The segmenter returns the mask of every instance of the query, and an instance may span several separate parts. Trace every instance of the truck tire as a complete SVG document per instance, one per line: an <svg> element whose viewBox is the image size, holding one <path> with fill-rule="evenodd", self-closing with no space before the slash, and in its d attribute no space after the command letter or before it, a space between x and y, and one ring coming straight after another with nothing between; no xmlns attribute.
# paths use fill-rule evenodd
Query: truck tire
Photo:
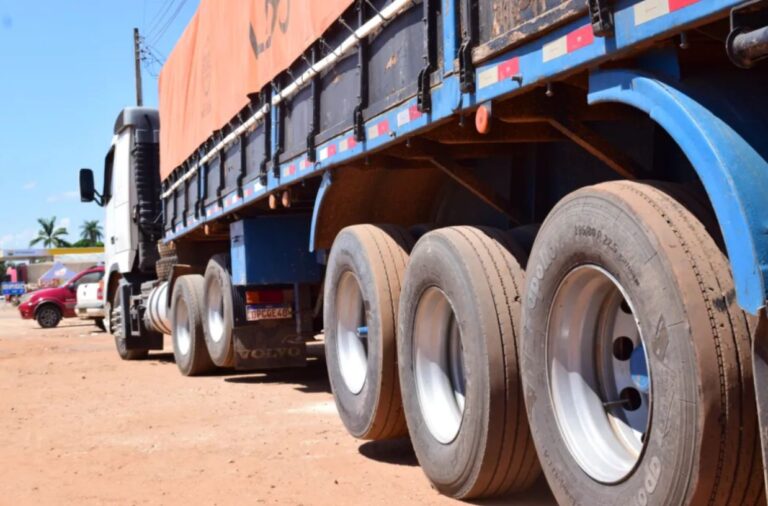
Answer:
<svg viewBox="0 0 768 506"><path fill-rule="evenodd" d="M492 229L458 226L430 232L419 240L411 255L400 301L398 360L404 408L411 439L420 464L435 488L444 494L461 499L491 497L528 488L541 473L528 426L518 368L517 336L520 328L521 292L524 285L524 274L520 263L510 251L522 249L511 244L509 234Z"/></svg>
<svg viewBox="0 0 768 506"><path fill-rule="evenodd" d="M128 350L126 346L126 342L123 336L122 317L121 291L118 286L112 296L111 301L105 304L105 314L109 316L106 321L108 328L114 339L116 348L121 359L131 361L145 359L148 355L148 350L144 349Z"/></svg>
<svg viewBox="0 0 768 506"><path fill-rule="evenodd" d="M54 328L58 326L62 318L62 312L55 304L47 303L36 309L35 319L40 327L46 329Z"/></svg>
<svg viewBox="0 0 768 506"><path fill-rule="evenodd" d="M560 504L615 504L618 498L628 504L756 504L763 496L762 471L750 355L750 341L747 316L735 305L734 286L726 259L695 215L663 191L645 183L611 182L579 190L564 198L549 215L537 237L530 258L523 316L522 365L526 403L534 440L549 484Z"/></svg>
<svg viewBox="0 0 768 506"><path fill-rule="evenodd" d="M398 437L406 434L396 364L396 338L397 316L401 282L413 242L407 231L392 225L355 225L342 230L335 239L328 262L324 290L324 315L326 359L330 381L339 414L348 431L357 438L375 440Z"/></svg>
<svg viewBox="0 0 768 506"><path fill-rule="evenodd" d="M234 345L232 332L234 327L233 292L231 277L228 268L229 262L227 254L217 254L211 258L205 271L204 282L205 303L203 321L206 347L213 362L218 367L234 367Z"/></svg>
<svg viewBox="0 0 768 506"><path fill-rule="evenodd" d="M203 328L204 302L204 276L194 274L179 276L175 284L172 295L171 318L173 345L173 352L177 366L182 374L186 376L192 376L201 375L212 371L216 368L208 352L205 341Z"/></svg>

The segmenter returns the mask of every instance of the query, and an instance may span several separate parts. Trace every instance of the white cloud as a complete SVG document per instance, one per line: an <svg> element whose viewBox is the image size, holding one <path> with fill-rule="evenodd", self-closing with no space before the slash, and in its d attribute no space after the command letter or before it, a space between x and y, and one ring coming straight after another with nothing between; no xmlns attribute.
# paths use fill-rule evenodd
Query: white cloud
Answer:
<svg viewBox="0 0 768 506"><path fill-rule="evenodd" d="M17 233L11 233L0 236L0 249L24 248L28 248L31 240L36 237L37 234L35 229L30 228Z"/></svg>
<svg viewBox="0 0 768 506"><path fill-rule="evenodd" d="M72 200L76 199L79 195L79 191L70 191L68 192L64 192L52 195L47 198L47 203L54 203L64 201Z"/></svg>
<svg viewBox="0 0 768 506"><path fill-rule="evenodd" d="M22 187L25 190L31 190L37 187L37 181L33 180L24 184Z"/></svg>

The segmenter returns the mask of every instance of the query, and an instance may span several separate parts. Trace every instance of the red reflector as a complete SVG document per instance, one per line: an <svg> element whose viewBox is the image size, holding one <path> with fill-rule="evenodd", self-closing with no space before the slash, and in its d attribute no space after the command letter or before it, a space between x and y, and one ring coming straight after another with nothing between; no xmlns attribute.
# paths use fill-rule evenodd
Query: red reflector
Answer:
<svg viewBox="0 0 768 506"><path fill-rule="evenodd" d="M103 300L103 289L104 283L102 279L99 283L99 285L97 291L97 300Z"/></svg>
<svg viewBox="0 0 768 506"><path fill-rule="evenodd" d="M265 290L250 290L246 291L246 304L281 304L285 302L287 298L286 295L286 291L281 289L269 289Z"/></svg>

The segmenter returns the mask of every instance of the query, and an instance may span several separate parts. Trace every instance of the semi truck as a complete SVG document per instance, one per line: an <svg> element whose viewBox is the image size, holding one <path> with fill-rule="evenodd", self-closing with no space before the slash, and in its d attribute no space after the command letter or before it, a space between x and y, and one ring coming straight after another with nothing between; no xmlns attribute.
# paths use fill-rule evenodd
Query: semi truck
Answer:
<svg viewBox="0 0 768 506"><path fill-rule="evenodd" d="M159 76L159 110L131 106L120 112L105 162L103 190L96 191L92 170L80 171L82 200L103 205L106 212L106 317L121 359L141 359L171 336L176 364L183 375L304 365L308 343L321 340L338 414L352 437L371 440L409 436L424 473L439 492L462 500L497 496L527 489L542 473L560 504L764 504L767 415L768 300L768 71L768 2L735 0L326 0L203 0Z"/></svg>

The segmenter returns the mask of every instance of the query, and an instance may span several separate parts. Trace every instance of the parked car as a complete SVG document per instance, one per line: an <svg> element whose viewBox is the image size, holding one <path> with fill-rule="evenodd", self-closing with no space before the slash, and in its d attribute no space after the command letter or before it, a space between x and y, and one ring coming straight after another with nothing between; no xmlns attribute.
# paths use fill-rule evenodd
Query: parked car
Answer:
<svg viewBox="0 0 768 506"><path fill-rule="evenodd" d="M104 283L103 279L96 283L81 283L77 290L77 299L76 312L78 317L82 320L93 320L96 326L102 330L106 330L104 323L105 312L104 311L104 302L103 291Z"/></svg>
<svg viewBox="0 0 768 506"><path fill-rule="evenodd" d="M60 287L41 289L26 294L22 297L19 309L22 319L35 319L42 328L52 328L57 326L63 318L72 318L76 316L75 310L77 302L76 296L78 287L83 284L92 283L98 283L104 277L104 266L96 266L80 272L64 285Z"/></svg>

